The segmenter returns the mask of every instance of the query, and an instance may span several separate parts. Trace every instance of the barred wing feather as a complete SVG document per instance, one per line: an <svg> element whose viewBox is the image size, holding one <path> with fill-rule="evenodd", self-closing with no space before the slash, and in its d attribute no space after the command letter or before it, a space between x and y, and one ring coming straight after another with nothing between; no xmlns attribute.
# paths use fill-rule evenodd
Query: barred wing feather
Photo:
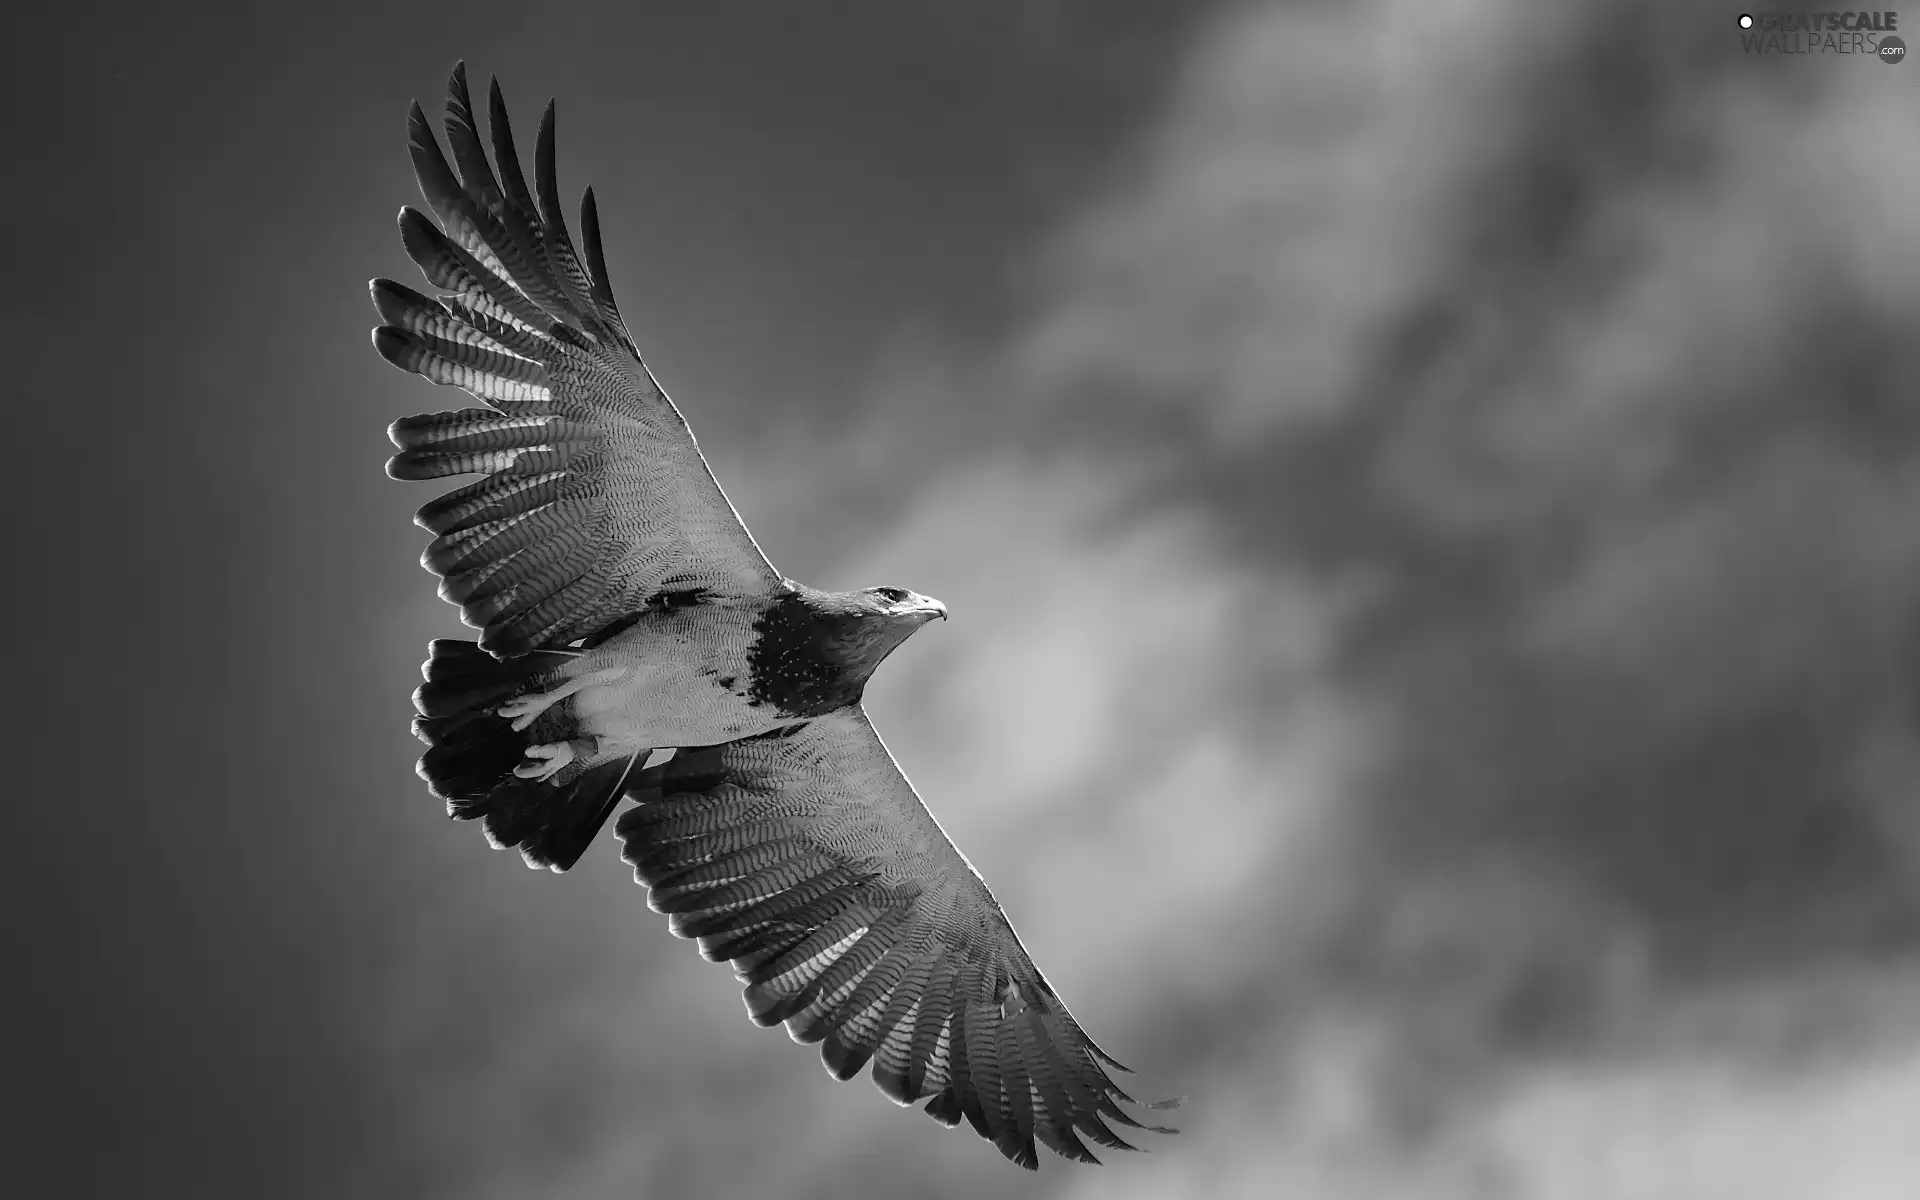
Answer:
<svg viewBox="0 0 1920 1200"><path fill-rule="evenodd" d="M591 188L582 203L585 262L576 253L560 210L553 163L553 106L543 116L536 147L535 198L522 173L498 83L491 86L489 123L498 177L481 145L462 64L453 71L445 126L459 175L449 166L418 103L410 114L411 151L419 184L441 227L413 208L402 209L399 223L405 249L442 295L433 298L384 278L370 285L384 324L372 336L386 360L436 383L463 388L486 406L403 418L389 430L397 449L388 472L401 480L484 475L426 504L415 518L435 536L422 558L487 650L502 656L567 645L664 593L693 591L750 598L771 595L781 582L710 472L683 418L641 361L612 297Z"/></svg>
<svg viewBox="0 0 1920 1200"><path fill-rule="evenodd" d="M625 858L677 935L697 939L706 958L735 964L752 1019L763 1026L784 1022L796 1041L819 1044L831 1074L846 1081L870 1063L873 1081L899 1104L927 1101L926 1112L949 1127L965 1119L1011 1161L1035 1168L1035 1139L1067 1158L1097 1162L1082 1138L1104 1147L1133 1150L1107 1123L1146 1129L1118 1106L1135 1102L1114 1083L1106 1068L1125 1070L1087 1036L1035 966L989 889L933 819L857 705L772 734L680 753L643 773L629 794L641 802L617 823Z"/></svg>

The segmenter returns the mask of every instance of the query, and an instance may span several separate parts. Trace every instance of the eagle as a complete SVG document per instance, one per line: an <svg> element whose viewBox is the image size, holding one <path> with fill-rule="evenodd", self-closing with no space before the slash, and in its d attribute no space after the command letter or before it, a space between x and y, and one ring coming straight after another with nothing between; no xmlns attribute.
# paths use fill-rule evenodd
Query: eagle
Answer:
<svg viewBox="0 0 1920 1200"><path fill-rule="evenodd" d="M372 281L375 349L393 366L466 391L483 405L402 418L391 425L390 476L405 481L480 476L424 505L415 520L433 536L421 560L479 639L431 641L412 728L427 747L417 770L454 819L477 820L495 848L517 848L530 867L567 871L627 796L637 802L614 825L626 861L673 932L737 971L751 1020L816 1044L831 1075L845 1081L866 1067L883 1093L953 1128L963 1119L1015 1164L1037 1168L1036 1140L1067 1159L1098 1162L1086 1144L1133 1150L1108 1124L1174 1133L1133 1119L1108 1069L1127 1070L1093 1043L1034 963L992 892L924 805L866 716L862 691L881 661L947 607L904 587L828 592L802 585L774 570L711 473L683 417L643 363L611 292L593 190L585 190L577 251L557 198L552 102L539 125L530 191L497 80L489 88L490 163L459 64L452 72L445 123L451 166L418 102L409 115L410 151L420 190L439 223L410 206L399 212L401 241L438 296L383 278Z"/></svg>

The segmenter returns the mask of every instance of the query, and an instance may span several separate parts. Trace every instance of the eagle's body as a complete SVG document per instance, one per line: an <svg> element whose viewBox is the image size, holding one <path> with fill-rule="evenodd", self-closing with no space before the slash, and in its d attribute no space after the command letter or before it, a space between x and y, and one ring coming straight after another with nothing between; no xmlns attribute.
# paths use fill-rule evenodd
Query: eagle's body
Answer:
<svg viewBox="0 0 1920 1200"><path fill-rule="evenodd" d="M816 648L788 637L786 628L773 626L767 616L778 602L716 597L703 603L647 609L564 667L562 687L579 687L548 710L565 716L564 732L573 737L594 739L597 748L588 765L657 748L711 745L765 733L802 717L816 715L769 702L768 694L781 692L778 681L789 663L810 662L819 673L833 669Z"/></svg>
<svg viewBox="0 0 1920 1200"><path fill-rule="evenodd" d="M422 759L422 774L462 817L479 817L496 844L520 847L531 865L569 869L617 802L619 788L653 749L710 746L769 733L859 702L867 679L885 655L926 620L946 615L943 604L899 589L827 594L787 580L768 597L684 596L621 616L575 647L496 660L468 642L437 641L415 701L423 714L415 726L432 748Z"/></svg>
<svg viewBox="0 0 1920 1200"><path fill-rule="evenodd" d="M754 607L714 604L714 611L695 614L683 609L652 611L605 643L585 652L568 671L572 679L593 679L565 701L578 734L595 739L599 758L618 757L659 747L710 745L767 732L779 725L780 717L749 698L750 652Z"/></svg>
<svg viewBox="0 0 1920 1200"><path fill-rule="evenodd" d="M928 1099L927 1111L950 1126L965 1118L1012 1160L1033 1167L1035 1137L1067 1157L1093 1159L1077 1136L1123 1148L1104 1120L1134 1125L1102 1063L1117 1066L1086 1037L1029 958L991 893L926 810L870 725L860 701L874 669L944 605L898 587L824 593L775 572L712 478L682 418L642 363L611 296L591 190L583 203L584 257L575 251L557 204L550 105L539 134L534 192L524 181L497 84L489 119L498 177L482 146L461 67L455 70L446 128L460 175L455 177L417 104L410 120L416 174L445 231L408 208L399 221L406 249L443 294L437 300L387 280L374 281L375 346L395 366L465 389L488 406L404 418L393 425L395 478L483 477L424 505L416 519L435 536L422 559L481 640L435 640L415 699L423 776L456 818L479 819L492 842L561 872L573 865L625 795L639 801L615 830L653 905L716 961L732 961L745 981L750 1015L821 1046L828 1068L843 1080L871 1062L874 1081L900 1104ZM652 750L675 755L646 767Z"/></svg>

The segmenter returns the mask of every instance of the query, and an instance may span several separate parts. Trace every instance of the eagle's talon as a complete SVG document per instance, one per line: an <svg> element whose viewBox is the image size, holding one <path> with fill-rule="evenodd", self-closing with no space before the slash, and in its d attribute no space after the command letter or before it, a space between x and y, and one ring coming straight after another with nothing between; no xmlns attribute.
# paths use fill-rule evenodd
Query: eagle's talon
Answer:
<svg viewBox="0 0 1920 1200"><path fill-rule="evenodd" d="M616 682L627 674L624 668L605 669L569 680L551 691L527 693L512 699L495 710L499 716L510 721L514 732L524 731L542 713L555 704L586 688Z"/></svg>
<svg viewBox="0 0 1920 1200"><path fill-rule="evenodd" d="M520 697L500 706L497 712L499 716L510 721L512 729L517 732L525 730L552 702L545 694L536 693Z"/></svg>
<svg viewBox="0 0 1920 1200"><path fill-rule="evenodd" d="M530 761L514 768L513 776L537 782L547 780L573 761L575 752L570 742L529 745L523 753Z"/></svg>

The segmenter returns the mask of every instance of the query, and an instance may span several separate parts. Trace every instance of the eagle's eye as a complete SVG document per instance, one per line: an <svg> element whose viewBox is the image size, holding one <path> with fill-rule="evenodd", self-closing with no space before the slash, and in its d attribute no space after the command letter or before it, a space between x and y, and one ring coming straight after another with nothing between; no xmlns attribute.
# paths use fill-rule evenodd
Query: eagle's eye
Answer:
<svg viewBox="0 0 1920 1200"><path fill-rule="evenodd" d="M893 587L880 587L873 590L880 596L889 602L896 603L903 601L907 598L907 594L904 590Z"/></svg>

